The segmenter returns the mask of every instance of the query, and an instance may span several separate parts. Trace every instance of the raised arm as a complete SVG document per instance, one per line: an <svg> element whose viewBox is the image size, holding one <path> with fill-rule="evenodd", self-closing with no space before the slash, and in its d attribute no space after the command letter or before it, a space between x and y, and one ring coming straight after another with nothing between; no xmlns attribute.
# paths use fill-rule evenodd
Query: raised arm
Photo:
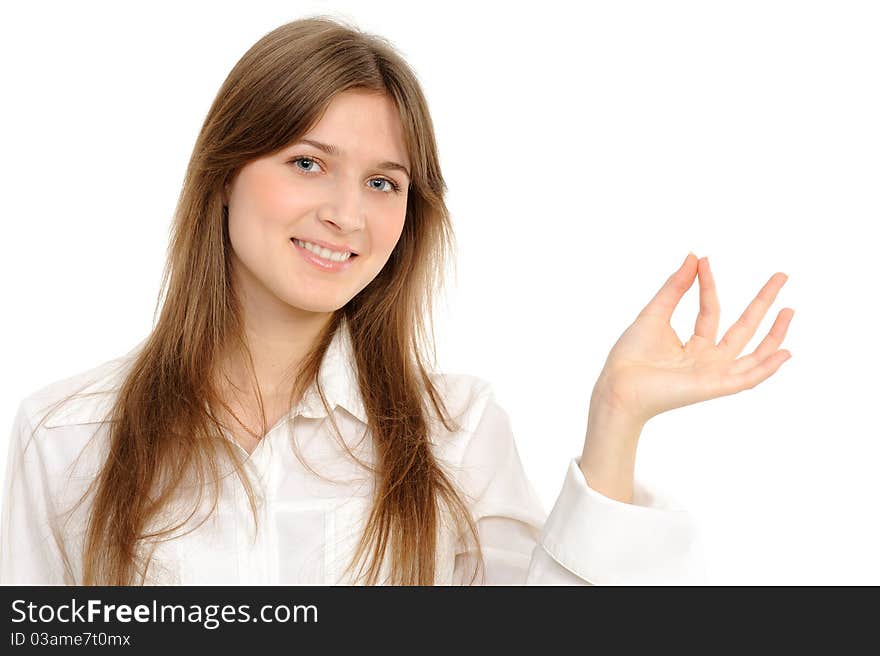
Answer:
<svg viewBox="0 0 880 656"><path fill-rule="evenodd" d="M605 496L589 487L580 467L580 457L569 461L560 493L549 515L545 511L525 471L516 446L508 415L498 404L492 391L488 387L483 413L470 439L461 462L461 479L467 492L474 500L472 508L482 543L487 585L513 585L666 584L696 584L705 581L704 561L695 523L687 512L674 509L670 503L636 481L633 503L625 503ZM475 565L475 553L461 545L455 564L454 583L468 584Z"/></svg>

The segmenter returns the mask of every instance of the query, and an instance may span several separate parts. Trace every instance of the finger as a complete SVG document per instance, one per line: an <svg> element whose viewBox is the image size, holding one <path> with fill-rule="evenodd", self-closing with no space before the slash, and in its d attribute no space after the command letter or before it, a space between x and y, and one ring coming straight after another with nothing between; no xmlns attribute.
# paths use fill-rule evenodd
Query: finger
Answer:
<svg viewBox="0 0 880 656"><path fill-rule="evenodd" d="M774 374L784 362L792 356L788 350L781 350L775 352L755 366L739 374L726 374L719 383L720 388L718 391L720 395L730 395L744 390L753 388Z"/></svg>
<svg viewBox="0 0 880 656"><path fill-rule="evenodd" d="M739 354L748 342L754 335L761 321L780 290L788 278L786 274L780 272L773 275L762 288L756 297L749 305L740 317L728 330L718 345L719 349L725 351L731 358Z"/></svg>
<svg viewBox="0 0 880 656"><path fill-rule="evenodd" d="M770 331L756 349L750 355L737 359L728 372L736 374L749 370L778 350L785 337L792 318L794 314L794 310L790 308L784 308L779 313Z"/></svg>
<svg viewBox="0 0 880 656"><path fill-rule="evenodd" d="M641 312L639 316L648 315L657 316L668 322L682 297L692 285L696 274L696 265L697 259L691 251L677 271L671 275L663 286Z"/></svg>
<svg viewBox="0 0 880 656"><path fill-rule="evenodd" d="M708 256L698 261L698 267L700 291L700 308L695 327L694 334L704 338L714 345L716 340L720 318L720 309L715 282L709 265Z"/></svg>

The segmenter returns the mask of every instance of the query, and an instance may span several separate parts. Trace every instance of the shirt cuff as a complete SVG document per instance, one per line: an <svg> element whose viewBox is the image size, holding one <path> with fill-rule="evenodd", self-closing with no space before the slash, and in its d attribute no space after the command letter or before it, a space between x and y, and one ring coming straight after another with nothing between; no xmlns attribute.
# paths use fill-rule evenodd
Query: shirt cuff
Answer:
<svg viewBox="0 0 880 656"><path fill-rule="evenodd" d="M684 510L670 509L671 504L637 481L634 485L634 504L625 503L605 496L589 487L576 457L571 460L561 492L542 529L540 542L548 554L564 567L594 585L700 585L706 583L705 562L697 524L691 514Z"/></svg>

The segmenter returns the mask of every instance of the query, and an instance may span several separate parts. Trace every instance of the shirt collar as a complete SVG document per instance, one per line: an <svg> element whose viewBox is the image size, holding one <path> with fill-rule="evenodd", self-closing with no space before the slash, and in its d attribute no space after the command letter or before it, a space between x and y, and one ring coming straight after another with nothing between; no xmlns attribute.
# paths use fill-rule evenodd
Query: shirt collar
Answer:
<svg viewBox="0 0 880 656"><path fill-rule="evenodd" d="M99 423L105 421L125 375L129 370L128 366L146 342L145 339L126 355L106 363L79 376L74 376L46 389L58 392L50 395L53 401L75 391L80 394L65 404L44 423L48 428L76 424ZM367 419L359 387L350 330L347 320L343 317L325 353L319 368L318 378L330 409L341 407L366 425ZM288 414L288 419L300 415L311 418L322 418L327 416L316 387L313 383L308 388L299 404Z"/></svg>
<svg viewBox="0 0 880 656"><path fill-rule="evenodd" d="M326 351L319 370L318 378L330 408L341 407L365 424L367 420L366 414L357 380L357 372L349 325L347 319L343 317ZM307 389L300 404L291 414L314 418L325 417L326 412L314 384Z"/></svg>

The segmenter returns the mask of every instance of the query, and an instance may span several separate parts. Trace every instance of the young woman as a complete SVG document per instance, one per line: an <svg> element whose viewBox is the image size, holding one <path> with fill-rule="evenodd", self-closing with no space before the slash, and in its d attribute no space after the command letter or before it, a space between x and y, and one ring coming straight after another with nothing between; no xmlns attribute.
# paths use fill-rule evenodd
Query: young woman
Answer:
<svg viewBox="0 0 880 656"><path fill-rule="evenodd" d="M454 242L428 106L413 72L385 40L320 16L285 24L260 39L234 67L218 93L195 144L176 210L158 319L149 336L126 355L27 395L19 407L10 439L0 546L2 583L53 584L431 584L699 582L702 570L690 515L670 508L633 479L637 442L644 422L663 411L754 387L776 371L789 354L779 349L793 312L784 309L755 353L737 359L787 278L776 273L717 345L720 311L708 262L689 255L615 345L593 390L583 453L570 461L559 497L548 517L524 472L506 414L483 379L435 372L426 357L433 295ZM699 275L701 304L694 335L683 346L668 323L673 309Z"/></svg>

